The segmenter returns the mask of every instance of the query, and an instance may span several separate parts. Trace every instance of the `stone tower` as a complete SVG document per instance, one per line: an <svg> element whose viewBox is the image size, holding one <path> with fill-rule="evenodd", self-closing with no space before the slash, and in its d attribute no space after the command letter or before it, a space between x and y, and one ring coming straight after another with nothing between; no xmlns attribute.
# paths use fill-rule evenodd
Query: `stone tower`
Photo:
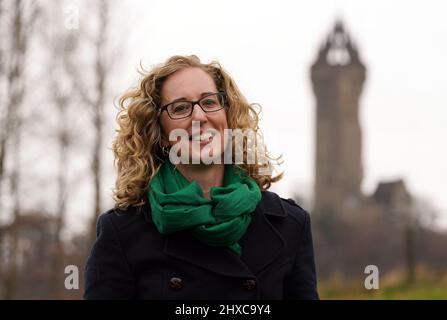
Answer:
<svg viewBox="0 0 447 320"><path fill-rule="evenodd" d="M317 59L311 68L311 78L316 99L316 138L314 208L315 213L342 213L358 207L362 200L361 186L363 174L362 161L362 136L359 121L359 100L365 79L366 70L359 57L358 52L341 22L336 22L334 29L329 35L319 51Z"/></svg>

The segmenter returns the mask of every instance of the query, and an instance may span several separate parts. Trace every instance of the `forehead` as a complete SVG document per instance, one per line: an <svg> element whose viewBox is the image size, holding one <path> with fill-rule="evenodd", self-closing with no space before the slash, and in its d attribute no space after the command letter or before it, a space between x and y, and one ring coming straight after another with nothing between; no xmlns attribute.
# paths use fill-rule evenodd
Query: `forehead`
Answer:
<svg viewBox="0 0 447 320"><path fill-rule="evenodd" d="M180 70L169 76L164 83L161 90L161 94L163 102L168 102L179 98L194 99L199 98L202 93L209 92L216 92L217 90L212 77L202 69L193 67L189 67Z"/></svg>

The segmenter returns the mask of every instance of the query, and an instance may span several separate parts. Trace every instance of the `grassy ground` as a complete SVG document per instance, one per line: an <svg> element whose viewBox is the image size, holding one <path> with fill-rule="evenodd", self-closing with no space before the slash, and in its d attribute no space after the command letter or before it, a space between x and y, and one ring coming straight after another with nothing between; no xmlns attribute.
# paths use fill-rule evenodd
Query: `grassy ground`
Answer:
<svg viewBox="0 0 447 320"><path fill-rule="evenodd" d="M440 299L447 300L447 275L433 277L435 276L420 275L411 283L405 280L401 274L393 275L379 281L379 289L366 290L364 286L364 279L360 279L356 281L351 280L333 279L329 281L319 281L318 289L321 299L375 299L386 300L409 299L436 300Z"/></svg>

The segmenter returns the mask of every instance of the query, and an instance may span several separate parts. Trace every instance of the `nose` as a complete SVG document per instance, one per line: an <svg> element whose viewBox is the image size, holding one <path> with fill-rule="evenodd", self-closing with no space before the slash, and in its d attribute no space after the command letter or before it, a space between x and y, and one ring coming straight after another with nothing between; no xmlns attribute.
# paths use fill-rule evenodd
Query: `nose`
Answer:
<svg viewBox="0 0 447 320"><path fill-rule="evenodd" d="M200 121L205 121L207 120L206 113L202 110L201 106L197 103L193 105L193 111L191 116L191 120Z"/></svg>

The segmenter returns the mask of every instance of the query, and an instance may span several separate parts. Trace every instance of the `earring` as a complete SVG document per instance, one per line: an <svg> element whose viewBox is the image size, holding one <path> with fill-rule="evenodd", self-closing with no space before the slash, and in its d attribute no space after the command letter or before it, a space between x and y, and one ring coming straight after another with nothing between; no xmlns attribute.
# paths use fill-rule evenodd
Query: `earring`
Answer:
<svg viewBox="0 0 447 320"><path fill-rule="evenodd" d="M164 146L161 147L163 155L168 156L169 154L169 148L168 148Z"/></svg>

